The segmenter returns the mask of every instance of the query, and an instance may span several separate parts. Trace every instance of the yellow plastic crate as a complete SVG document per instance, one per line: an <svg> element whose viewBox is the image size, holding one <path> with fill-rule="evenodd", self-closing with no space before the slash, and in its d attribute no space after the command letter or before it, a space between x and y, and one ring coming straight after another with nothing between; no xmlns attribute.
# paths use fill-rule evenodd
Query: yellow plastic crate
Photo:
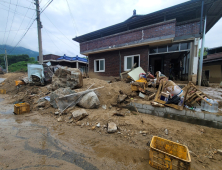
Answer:
<svg viewBox="0 0 222 170"><path fill-rule="evenodd" d="M0 94L6 94L6 90L4 89L0 89Z"/></svg>
<svg viewBox="0 0 222 170"><path fill-rule="evenodd" d="M19 104L14 104L14 113L16 114L29 113L30 111L30 105L27 103L17 103Z"/></svg>
<svg viewBox="0 0 222 170"><path fill-rule="evenodd" d="M131 90L134 91L139 91L139 90L138 86L132 85L131 86Z"/></svg>
<svg viewBox="0 0 222 170"><path fill-rule="evenodd" d="M155 135L152 139L150 146L149 159L149 164L153 167L157 169L164 170L190 170L191 158L187 146L176 143L169 140L164 139L156 136Z"/></svg>

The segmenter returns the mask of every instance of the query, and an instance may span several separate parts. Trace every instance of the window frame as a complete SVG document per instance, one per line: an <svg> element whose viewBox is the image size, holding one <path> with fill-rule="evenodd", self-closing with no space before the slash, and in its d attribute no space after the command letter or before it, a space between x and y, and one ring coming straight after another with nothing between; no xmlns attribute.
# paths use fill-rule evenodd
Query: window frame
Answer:
<svg viewBox="0 0 222 170"><path fill-rule="evenodd" d="M105 72L105 59L95 59L94 62L94 72ZM100 62L101 60L104 61L104 70L100 70ZM96 69L97 65L96 66L96 61L99 61L99 71L95 71L98 69Z"/></svg>
<svg viewBox="0 0 222 170"><path fill-rule="evenodd" d="M140 67L140 54L134 54L136 55L124 56L124 71L128 71L132 68L128 69L127 68L127 58L132 57L133 58L132 61L132 67L134 63L134 57L137 56L139 57L138 61L139 59L138 67Z"/></svg>

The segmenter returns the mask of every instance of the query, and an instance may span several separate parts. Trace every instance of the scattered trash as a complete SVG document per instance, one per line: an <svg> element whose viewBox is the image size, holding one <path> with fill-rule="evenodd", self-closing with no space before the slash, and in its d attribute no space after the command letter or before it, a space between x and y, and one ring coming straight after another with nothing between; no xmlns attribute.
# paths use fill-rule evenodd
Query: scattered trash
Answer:
<svg viewBox="0 0 222 170"><path fill-rule="evenodd" d="M109 124L108 122L108 127L107 132L109 133L113 133L117 131L117 127L115 123L114 122L110 122Z"/></svg>
<svg viewBox="0 0 222 170"><path fill-rule="evenodd" d="M164 105L156 102L151 102L152 107L153 106L160 107L166 107Z"/></svg>
<svg viewBox="0 0 222 170"><path fill-rule="evenodd" d="M59 112L56 112L53 114L58 115L59 115Z"/></svg>
<svg viewBox="0 0 222 170"><path fill-rule="evenodd" d="M95 126L99 128L100 127L100 123L99 123Z"/></svg>
<svg viewBox="0 0 222 170"><path fill-rule="evenodd" d="M30 84L35 85L44 85L44 72L43 65L39 64L28 64L28 79Z"/></svg>
<svg viewBox="0 0 222 170"><path fill-rule="evenodd" d="M63 120L62 116L60 116L57 120L58 122L62 122Z"/></svg>
<svg viewBox="0 0 222 170"><path fill-rule="evenodd" d="M102 105L102 107L105 111L106 109L106 105Z"/></svg>
<svg viewBox="0 0 222 170"><path fill-rule="evenodd" d="M217 152L222 155L222 149L217 149Z"/></svg>
<svg viewBox="0 0 222 170"><path fill-rule="evenodd" d="M140 67L138 67L134 69L127 74L135 81L140 79L139 74L143 73L146 74L144 70Z"/></svg>
<svg viewBox="0 0 222 170"><path fill-rule="evenodd" d="M39 103L38 102L37 107L45 107L46 105L46 101L44 101Z"/></svg>
<svg viewBox="0 0 222 170"><path fill-rule="evenodd" d="M6 90L4 89L0 89L0 94L6 94Z"/></svg>
<svg viewBox="0 0 222 170"><path fill-rule="evenodd" d="M97 126L94 126L90 129L94 130L96 127Z"/></svg>
<svg viewBox="0 0 222 170"><path fill-rule="evenodd" d="M127 95L125 94L121 94L118 96L117 103L120 103L124 101L127 97Z"/></svg>
<svg viewBox="0 0 222 170"><path fill-rule="evenodd" d="M78 109L80 110L76 110L72 112L73 118L73 119L77 121L81 120L89 115L86 111L85 109Z"/></svg>
<svg viewBox="0 0 222 170"><path fill-rule="evenodd" d="M167 136L168 134L168 129L165 129L164 131Z"/></svg>

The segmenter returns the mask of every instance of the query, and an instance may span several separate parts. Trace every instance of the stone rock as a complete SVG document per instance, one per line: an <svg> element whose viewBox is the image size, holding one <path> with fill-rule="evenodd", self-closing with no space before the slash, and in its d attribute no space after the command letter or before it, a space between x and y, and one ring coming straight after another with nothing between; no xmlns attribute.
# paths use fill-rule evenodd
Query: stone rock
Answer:
<svg viewBox="0 0 222 170"><path fill-rule="evenodd" d="M109 133L113 133L117 131L117 127L115 123L114 122L110 122L109 124L108 122L108 127L107 132Z"/></svg>
<svg viewBox="0 0 222 170"><path fill-rule="evenodd" d="M66 87L68 88L61 88L56 90L50 94L50 104L53 106L51 107L58 108L56 104L56 100L59 96L60 97L70 94L75 93L75 91L71 90L70 87Z"/></svg>
<svg viewBox="0 0 222 170"><path fill-rule="evenodd" d="M62 122L63 120L62 116L61 118L60 116L57 120L58 122Z"/></svg>
<svg viewBox="0 0 222 170"><path fill-rule="evenodd" d="M55 90L60 88L69 87L72 89L77 88L79 88L83 86L83 79L82 74L80 70L76 68L64 67L59 67L55 72L52 78L52 89Z"/></svg>
<svg viewBox="0 0 222 170"><path fill-rule="evenodd" d="M120 103L124 101L127 97L127 95L126 94L122 94L118 96L117 103Z"/></svg>
<svg viewBox="0 0 222 170"><path fill-rule="evenodd" d="M45 107L46 105L46 101L44 101L39 103L38 102L37 107Z"/></svg>
<svg viewBox="0 0 222 170"><path fill-rule="evenodd" d="M94 93L96 92L91 91L93 92L90 92L84 95L80 101L77 105L84 108L89 109L98 108L100 104L100 102L96 94Z"/></svg>
<svg viewBox="0 0 222 170"><path fill-rule="evenodd" d="M73 118L74 120L78 121L88 116L89 115L86 111L85 109L78 109L80 110L76 110L72 112Z"/></svg>
<svg viewBox="0 0 222 170"><path fill-rule="evenodd" d="M96 126L99 128L100 127L100 123L99 122Z"/></svg>
<svg viewBox="0 0 222 170"><path fill-rule="evenodd" d="M97 127L95 126L93 126L92 129L93 130Z"/></svg>

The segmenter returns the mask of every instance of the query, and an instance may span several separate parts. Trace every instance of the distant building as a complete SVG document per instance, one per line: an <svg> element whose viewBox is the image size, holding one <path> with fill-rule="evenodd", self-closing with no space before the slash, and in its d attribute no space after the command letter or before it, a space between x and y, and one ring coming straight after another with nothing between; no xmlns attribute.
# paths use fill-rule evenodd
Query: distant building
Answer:
<svg viewBox="0 0 222 170"><path fill-rule="evenodd" d="M207 79L210 83L220 83L222 80L222 47L218 47L214 48L208 49L208 53L207 56L204 56L203 65L203 75L204 73Z"/></svg>
<svg viewBox="0 0 222 170"><path fill-rule="evenodd" d="M43 63L51 62L51 65L54 66L58 65L71 67L72 68L79 68L83 73L88 72L88 59L80 57L78 55L74 57L69 57L64 54L64 56L60 56L52 54L46 54L48 55L43 55ZM38 59L39 61L39 57L38 55Z"/></svg>

